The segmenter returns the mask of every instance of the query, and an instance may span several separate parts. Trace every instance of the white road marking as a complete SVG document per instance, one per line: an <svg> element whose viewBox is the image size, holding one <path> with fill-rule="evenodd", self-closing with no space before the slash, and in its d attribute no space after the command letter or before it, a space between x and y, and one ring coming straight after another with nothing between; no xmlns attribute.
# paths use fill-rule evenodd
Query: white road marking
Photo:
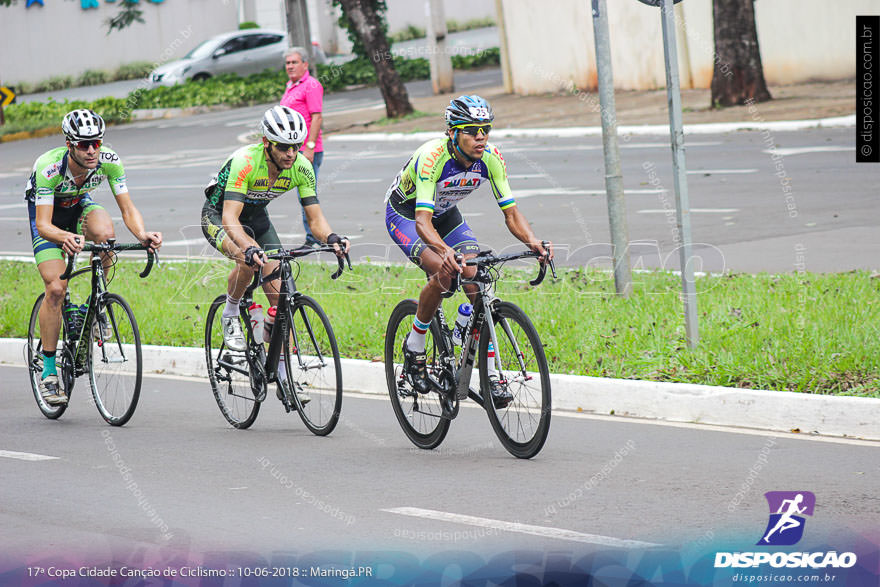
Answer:
<svg viewBox="0 0 880 587"><path fill-rule="evenodd" d="M387 512L401 515L432 519L445 522L456 523L544 537L618 548L643 548L661 546L654 543L621 539L601 535L582 533L559 528L533 525L451 513L412 507L400 507L381 510Z"/></svg>
<svg viewBox="0 0 880 587"><path fill-rule="evenodd" d="M371 182L379 182L384 180L381 178L370 178L368 179L352 179L336 180L332 180L328 183L337 184L357 184Z"/></svg>
<svg viewBox="0 0 880 587"><path fill-rule="evenodd" d="M512 174L508 175L508 180L517 179L533 179L542 178L546 177L546 174L542 174Z"/></svg>
<svg viewBox="0 0 880 587"><path fill-rule="evenodd" d="M838 152L855 151L855 146L839 146L827 145L825 146L791 148L769 149L764 150L761 152L768 154L778 154L782 156L787 156L812 153L831 152Z"/></svg>
<svg viewBox="0 0 880 587"><path fill-rule="evenodd" d="M710 169L708 170L688 170L687 174L691 175L706 174L718 175L719 174L747 174L754 173L758 172L758 169Z"/></svg>
<svg viewBox="0 0 880 587"><path fill-rule="evenodd" d="M0 450L0 457L28 461L34 461L57 460L59 457L23 452Z"/></svg>
<svg viewBox="0 0 880 587"><path fill-rule="evenodd" d="M538 196L571 195L606 195L606 189L587 190L572 188L562 188L546 188L518 190L514 190L514 198L519 199ZM670 191L665 189L628 189L623 192L628 195L639 195L664 193Z"/></svg>
<svg viewBox="0 0 880 587"><path fill-rule="evenodd" d="M716 209L708 208L690 208L690 213L732 213L739 212L739 209L731 208L720 208ZM645 214L667 214L676 212L674 207L669 209L646 209L640 210L636 213Z"/></svg>
<svg viewBox="0 0 880 587"><path fill-rule="evenodd" d="M27 208L27 203L22 199L20 203L0 205L0 210L10 209L14 209L19 208L23 210Z"/></svg>

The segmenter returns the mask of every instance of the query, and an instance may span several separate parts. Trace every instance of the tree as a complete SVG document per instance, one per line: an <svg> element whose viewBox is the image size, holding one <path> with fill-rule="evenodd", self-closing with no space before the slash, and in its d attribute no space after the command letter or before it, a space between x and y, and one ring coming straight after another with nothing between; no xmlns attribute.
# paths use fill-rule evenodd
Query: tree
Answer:
<svg viewBox="0 0 880 587"><path fill-rule="evenodd" d="M384 8L384 0L335 0L342 8L344 17L350 26L349 30L354 30L363 48L363 53L373 65L381 92L386 105L386 117L397 118L412 113L414 109L409 100L407 91L394 66L386 29L381 13Z"/></svg>
<svg viewBox="0 0 880 587"><path fill-rule="evenodd" d="M711 100L713 106L726 106L741 105L748 101L761 102L773 99L765 82L755 22L754 0L713 0L714 35L715 39L715 62L711 87Z"/></svg>

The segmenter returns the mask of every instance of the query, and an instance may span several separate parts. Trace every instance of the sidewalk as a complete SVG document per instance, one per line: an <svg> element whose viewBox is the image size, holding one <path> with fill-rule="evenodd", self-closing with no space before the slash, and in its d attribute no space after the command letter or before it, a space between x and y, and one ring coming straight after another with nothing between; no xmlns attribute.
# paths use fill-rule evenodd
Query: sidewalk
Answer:
<svg viewBox="0 0 880 587"><path fill-rule="evenodd" d="M601 127L598 93L590 92L521 96L505 93L502 85L482 88L472 88L447 94L410 99L414 108L431 116L380 125L375 123L385 116L384 110L361 110L339 114L328 114L324 120L325 134L339 133L443 131L443 112L451 99L463 93L477 93L489 100L496 114L495 129ZM710 108L710 93L708 89L682 91L684 125L729 122L760 122L830 118L851 115L855 113L855 85L853 79L833 82L770 87L774 99L768 102L720 109ZM665 89L648 91L616 91L615 96L618 125L648 125L669 124Z"/></svg>
<svg viewBox="0 0 880 587"><path fill-rule="evenodd" d="M617 416L754 429L787 433L796 432L806 434L880 441L880 399L833 396L777 391L753 390L697 385L551 374L552 410L611 416ZM205 393L210 393L205 372L205 356L202 348L184 348L143 345L144 373L205 378ZM342 358L343 385L345 391L385 396L387 392L384 363ZM24 365L25 339L0 338L0 364ZM479 385L474 377L472 385Z"/></svg>

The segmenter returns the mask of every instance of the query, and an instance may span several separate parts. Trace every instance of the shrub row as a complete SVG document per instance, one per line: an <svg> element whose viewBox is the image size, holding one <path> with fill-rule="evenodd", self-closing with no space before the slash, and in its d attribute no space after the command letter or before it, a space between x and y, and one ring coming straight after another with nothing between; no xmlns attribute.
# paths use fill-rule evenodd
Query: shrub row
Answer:
<svg viewBox="0 0 880 587"><path fill-rule="evenodd" d="M32 102L12 105L4 109L6 124L0 128L0 135L33 130L59 125L65 113L76 108L90 108L101 114L109 124L130 121L132 109L148 109L218 105L245 106L278 101L288 78L284 71L268 71L244 77L229 74L212 78L202 82L189 81L175 86L136 89L126 98L105 97L95 101ZM337 91L351 85L371 85L376 83L375 71L368 59L357 59L341 65L317 65L317 75L327 93ZM396 57L393 62L403 82L431 77L428 60L423 58L411 59ZM498 64L500 59L499 49L495 48L472 55L457 55L452 58L454 69L468 69Z"/></svg>

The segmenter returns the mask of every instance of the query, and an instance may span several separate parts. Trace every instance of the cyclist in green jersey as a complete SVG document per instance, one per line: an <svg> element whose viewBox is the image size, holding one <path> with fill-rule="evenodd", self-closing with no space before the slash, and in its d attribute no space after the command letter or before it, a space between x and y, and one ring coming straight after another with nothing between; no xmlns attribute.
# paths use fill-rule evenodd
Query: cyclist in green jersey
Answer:
<svg viewBox="0 0 880 587"><path fill-rule="evenodd" d="M229 157L205 190L206 200L202 210L202 230L209 244L237 263L228 278L227 301L222 316L225 345L231 350L243 351L245 343L239 319L239 301L257 269L267 275L277 267L278 261L268 262L264 256L264 250L281 248L281 242L266 212L268 203L296 187L313 235L333 246L340 257L349 251L349 239L338 235L332 231L318 204L315 176L311 163L298 151L307 137L306 123L301 114L285 106L275 106L264 113L261 124L263 135L262 142L240 148ZM263 286L270 304L277 305L278 287L270 281Z"/></svg>
<svg viewBox="0 0 880 587"><path fill-rule="evenodd" d="M425 342L426 332L446 290L450 287L453 276L457 273L466 278L472 278L477 268L459 264L456 257L472 258L479 250L475 235L459 212L457 204L484 183L489 184L511 234L541 256L542 264L553 258L552 244L545 248L534 234L525 216L519 212L508 182L506 165L500 151L487 140L495 115L487 100L475 95L464 95L451 101L445 112L447 131L445 137L432 140L419 147L392 183L386 195L386 225L389 235L409 259L421 267L430 276L420 295L412 329L404 342L405 371L418 391L427 391ZM495 405L500 408L513 398L500 384L490 365L489 378ZM465 288L471 302L475 302L476 286L470 285Z"/></svg>
<svg viewBox="0 0 880 587"><path fill-rule="evenodd" d="M45 296L39 315L43 360L43 370L40 391L49 405L64 405L68 398L58 383L55 357L61 325L61 307L68 283L59 279L65 268L64 256L80 252L83 247L83 238L98 243L116 238L110 214L89 195L106 179L109 184L125 224L138 241L157 251L163 242L161 232L146 232L141 214L132 202L126 183L125 173L119 157L114 151L102 145L105 128L104 120L91 110L79 109L66 114L62 122L62 131L66 138L66 146L47 151L37 159L27 184L25 196L28 207L33 249L38 270L45 284ZM103 262L109 263L109 255Z"/></svg>

